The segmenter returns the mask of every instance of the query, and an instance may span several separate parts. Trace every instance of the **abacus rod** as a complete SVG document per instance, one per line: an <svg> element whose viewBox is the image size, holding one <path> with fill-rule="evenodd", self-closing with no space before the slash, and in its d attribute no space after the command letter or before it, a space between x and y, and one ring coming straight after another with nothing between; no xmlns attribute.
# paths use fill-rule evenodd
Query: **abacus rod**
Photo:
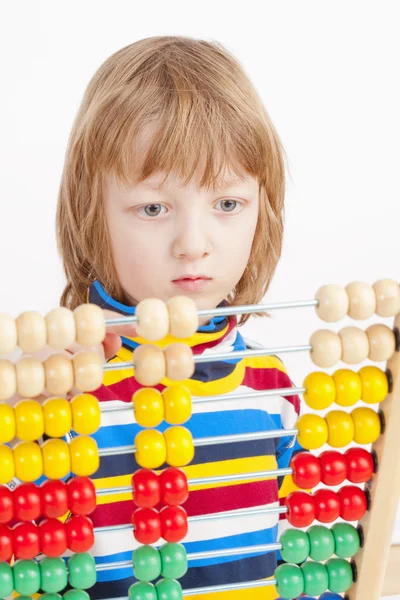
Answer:
<svg viewBox="0 0 400 600"><path fill-rule="evenodd" d="M293 469L289 467L286 468L257 472L246 474L229 475L223 476L217 476L204 478L188 479L188 485L190 486L202 484L206 485L216 483L223 483L233 481L249 480L269 477L290 475L293 474ZM122 487L97 489L95 494L99 496L117 493L127 493L132 492L132 487L128 486L124 486Z"/></svg>
<svg viewBox="0 0 400 600"><path fill-rule="evenodd" d="M271 552L280 549L276 547L281 545L279 544L263 544L265 545L260 545L227 549L220 549L207 552L187 553L187 561L193 560L214 558L244 554L249 554L265 552ZM95 569L98 571L105 571L115 569L119 569L132 567L132 560L127 560L125 561L118 561L109 563L97 564Z"/></svg>
<svg viewBox="0 0 400 600"><path fill-rule="evenodd" d="M208 515L200 515L188 517L188 523L201 522L206 521L206 522L218 519L224 519L257 516L264 514L284 514L288 512L288 508L285 506L280 506L278 507L274 507L237 511L229 511L222 513L216 513ZM130 524L120 524L122 525L95 527L94 529L94 533L123 531L128 530L135 530L135 527ZM274 548L280 550L282 544L278 544L280 548Z"/></svg>
<svg viewBox="0 0 400 600"><path fill-rule="evenodd" d="M230 360L248 357L267 356L278 354L296 352L311 352L313 346L309 345L299 346L278 347L267 349L263 348L259 349L249 349L241 351L236 351L224 353L218 353L207 355L194 355L193 358L194 363L207 363L219 360ZM104 365L104 370L109 371L122 370L136 367L133 361L128 362L112 363L108 363Z"/></svg>
<svg viewBox="0 0 400 600"><path fill-rule="evenodd" d="M299 388L292 387L290 388L278 388L269 390L265 390L228 395L200 396L192 396L192 403L195 404L217 401L234 400L247 399L268 396L273 396L277 395L288 396L304 394L307 389L303 387ZM124 405L103 406L103 403L100 403L100 409L102 413L117 411L132 411L131 403L124 403Z"/></svg>
<svg viewBox="0 0 400 600"><path fill-rule="evenodd" d="M222 316L229 316L239 314L244 314L266 312L270 310L293 308L299 308L317 306L319 302L316 300L311 300L307 301L293 301L277 303L259 304L221 307L217 307L213 309L205 309L197 311L199 318L203 317ZM106 326L123 325L137 322L139 318L135 315L127 316L106 319L105 322Z"/></svg>
<svg viewBox="0 0 400 600"><path fill-rule="evenodd" d="M286 429L284 430L273 430L242 434L221 436L199 438L193 441L195 447L210 445L215 445L233 442L237 442L270 439L293 436L298 435L298 429ZM112 448L107 448L99 449L99 456L109 456L134 453L138 450L136 448L133 444L132 446L123 446Z"/></svg>

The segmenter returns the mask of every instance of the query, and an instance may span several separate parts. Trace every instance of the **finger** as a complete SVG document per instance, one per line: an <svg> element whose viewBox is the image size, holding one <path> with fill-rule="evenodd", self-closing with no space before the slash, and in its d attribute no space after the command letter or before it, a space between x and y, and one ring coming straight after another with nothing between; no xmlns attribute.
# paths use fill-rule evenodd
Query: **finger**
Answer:
<svg viewBox="0 0 400 600"><path fill-rule="evenodd" d="M111 333L131 337L135 337L138 335L136 329L136 323L131 323L123 325L113 325L107 326L107 333ZM124 317L126 315L122 315L119 313L104 309L105 319L112 319Z"/></svg>
<svg viewBox="0 0 400 600"><path fill-rule="evenodd" d="M120 336L116 334L107 332L105 339L103 341L103 346L104 350L105 360L109 360L115 356L122 345L122 341Z"/></svg>

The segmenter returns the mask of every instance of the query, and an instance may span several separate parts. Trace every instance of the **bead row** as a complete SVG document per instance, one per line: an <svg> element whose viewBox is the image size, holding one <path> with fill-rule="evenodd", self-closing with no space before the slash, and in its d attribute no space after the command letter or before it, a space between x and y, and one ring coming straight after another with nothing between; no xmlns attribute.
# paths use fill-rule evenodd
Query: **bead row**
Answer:
<svg viewBox="0 0 400 600"><path fill-rule="evenodd" d="M323 417L311 413L307 413L301 416L297 422L298 436L298 441L301 446L307 450L318 449L326 443L335 448L340 448L350 444L353 440L358 444L369 444L375 442L378 438L381 432L381 420L379 414L372 409L361 407L355 409L349 413L344 411L336 410L330 412Z"/></svg>
<svg viewBox="0 0 400 600"><path fill-rule="evenodd" d="M364 515L368 509L369 500L364 490L354 486L345 486L336 492L330 489L320 489L311 494L301 491L295 491L289 494L284 500L284 504L287 508L287 518L289 523L294 527L302 528L307 527L312 524L314 520L324 523L330 523L336 521L339 517L346 521L359 521Z"/></svg>
<svg viewBox="0 0 400 600"><path fill-rule="evenodd" d="M182 600L183 596L183 591L179 582L174 579L166 579L162 578L155 585L148 582L138 582L130 586L128 590L128 596L129 600Z"/></svg>
<svg viewBox="0 0 400 600"><path fill-rule="evenodd" d="M182 541L188 532L188 521L187 514L184 508L180 506L165 506L159 511L153 508L140 508L135 511L132 516L132 524L134 528L134 538L141 544L154 544L161 538L170 543L174 543Z"/></svg>
<svg viewBox="0 0 400 600"><path fill-rule="evenodd" d="M13 408L7 404L0 404L0 443L7 443L17 438L23 441L33 441L38 440L44 435L53 438L60 438L64 436L72 429L78 434L91 435L99 429L101 416L99 402L92 394L81 394L76 396L69 401L63 398L48 398L42 405L34 400L20 400Z"/></svg>
<svg viewBox="0 0 400 600"><path fill-rule="evenodd" d="M348 523L335 523L331 529L320 525L315 525L311 527L306 531L302 531L297 529L288 529L283 532L280 537L281 548L280 552L283 560L288 563L300 564L309 558L318 561L326 561L334 555L340 558L351 558L357 553L360 547L360 535L356 528Z"/></svg>
<svg viewBox="0 0 400 600"><path fill-rule="evenodd" d="M161 392L154 388L143 387L133 394L132 399L133 409L136 421L141 426L147 428L156 427L161 424L163 420L172 425L179 425L184 423L190 419L192 412L192 401L190 392L185 387L178 385L173 385L166 388Z"/></svg>
<svg viewBox="0 0 400 600"><path fill-rule="evenodd" d="M165 430L163 433L155 429L145 429L139 432L135 438L135 445L136 449L135 458L139 466L149 469L153 469L161 467L164 463L176 467L181 467L187 465L193 460L194 454L194 445L191 432L187 428L180 426L172 426Z"/></svg>
<svg viewBox="0 0 400 600"><path fill-rule="evenodd" d="M158 548L147 545L141 546L133 551L133 566L134 576L140 581L151 581L156 579L161 576L167 578L174 579L178 579L184 576L188 568L188 561L185 547L178 543L167 543Z"/></svg>
<svg viewBox="0 0 400 600"><path fill-rule="evenodd" d="M4 486L0 486L0 524L7 524L14 520L21 521L35 521L41 517L52 518L59 518L70 512L75 515L89 516L96 508L96 491L93 481L86 477L75 477L66 482L59 480L46 480L39 486L33 483L22 483L13 491Z"/></svg>
<svg viewBox="0 0 400 600"><path fill-rule="evenodd" d="M35 594L42 590L48 593L58 593L66 588L68 581L71 586L80 590L92 588L96 581L96 565L93 557L86 553L75 554L68 558L68 566L62 558L45 558L39 562L32 560L19 560L12 566L5 562L0 563L0 597L5 598L9 596L15 591L20 594L27 595Z"/></svg>
<svg viewBox="0 0 400 600"><path fill-rule="evenodd" d="M375 366L364 366L357 373L349 369L339 369L331 375L324 372L314 372L307 375L304 381L303 386L306 390L304 394L304 400L309 407L315 410L323 410L335 403L342 407L354 406L360 399L367 404L374 404L382 402L388 394L389 386L387 374L381 369Z"/></svg>
<svg viewBox="0 0 400 600"><path fill-rule="evenodd" d="M316 293L315 298L318 302L316 309L317 315L323 320L327 322L334 322L343 319L346 315L355 320L364 320L370 318L374 313L383 317L392 317L397 315L400 311L400 288L397 281L390 279L384 279L378 281L372 285L367 283L355 281L344 287L334 284L323 285Z"/></svg>
<svg viewBox="0 0 400 600"><path fill-rule="evenodd" d="M94 544L93 522L86 516L74 516L65 523L55 518L43 520L39 526L32 522L23 522L17 524L12 528L0 524L0 561L9 561L14 556L19 559L33 559L41 553L49 557L60 557L68 550L79 553L88 551Z"/></svg>
<svg viewBox="0 0 400 600"><path fill-rule="evenodd" d="M38 600L90 600L90 596L84 590L74 589L70 589L62 596L57 593L46 593L38 596ZM32 596L20 595L17 600L32 600Z"/></svg>
<svg viewBox="0 0 400 600"><path fill-rule="evenodd" d="M343 328L337 333L331 330L323 329L315 331L310 338L309 342L312 347L310 357L313 363L322 368L327 368L332 367L340 361L350 365L360 363L367 359L375 362L386 361L394 354L396 346L396 337L394 331L384 324L374 324L367 328L365 331L355 326L348 326Z"/></svg>
<svg viewBox="0 0 400 600"><path fill-rule="evenodd" d="M152 508L161 503L171 506L177 506L187 501L189 495L188 482L185 472L171 466L164 470L159 475L155 472L147 469L138 469L132 476L131 482L133 494L133 501L139 508Z"/></svg>
<svg viewBox="0 0 400 600"><path fill-rule="evenodd" d="M286 599L294 599L303 594L310 594L317 597L328 589L332 592L339 593L347 591L353 583L353 572L351 564L346 560L339 558L334 558L329 560L324 564L311 561L307 561L300 566L292 564L283 564L277 567L275 571L275 576L277 583L277 590L281 598Z"/></svg>
<svg viewBox="0 0 400 600"><path fill-rule="evenodd" d="M0 446L0 484L8 483L16 476L21 482L32 482L38 480L43 474L50 479L62 479L71 473L82 476L89 476L96 472L99 466L99 455L97 445L93 438L86 436L79 436L72 439L70 443L57 439L50 439L45 441L41 448L36 442L19 442L13 449L5 445Z"/></svg>

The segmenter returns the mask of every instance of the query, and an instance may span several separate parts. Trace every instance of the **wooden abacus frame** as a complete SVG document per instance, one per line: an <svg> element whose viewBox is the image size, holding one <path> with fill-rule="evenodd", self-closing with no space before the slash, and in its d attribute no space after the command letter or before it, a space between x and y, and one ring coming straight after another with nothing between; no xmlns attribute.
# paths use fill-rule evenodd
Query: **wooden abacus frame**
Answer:
<svg viewBox="0 0 400 600"><path fill-rule="evenodd" d="M349 600L378 600L383 596L400 594L400 545L394 546L389 545L394 527L397 509L400 498L400 338L400 314L394 320L394 330L396 337L396 351L387 363L388 374L391 379L391 386L387 397L380 406L384 424L384 432L372 446L372 450L376 453L378 467L376 473L366 487L371 492L371 508L360 522L363 531L364 543L354 558L358 578L347 593Z"/></svg>

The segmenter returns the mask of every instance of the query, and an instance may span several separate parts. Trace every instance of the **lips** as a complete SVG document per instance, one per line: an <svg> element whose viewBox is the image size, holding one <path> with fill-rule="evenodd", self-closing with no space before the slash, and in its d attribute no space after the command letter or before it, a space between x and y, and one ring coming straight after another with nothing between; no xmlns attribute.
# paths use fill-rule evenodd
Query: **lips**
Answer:
<svg viewBox="0 0 400 600"><path fill-rule="evenodd" d="M205 275L186 275L172 281L172 283L187 292L198 292L203 290L208 284L212 279Z"/></svg>

